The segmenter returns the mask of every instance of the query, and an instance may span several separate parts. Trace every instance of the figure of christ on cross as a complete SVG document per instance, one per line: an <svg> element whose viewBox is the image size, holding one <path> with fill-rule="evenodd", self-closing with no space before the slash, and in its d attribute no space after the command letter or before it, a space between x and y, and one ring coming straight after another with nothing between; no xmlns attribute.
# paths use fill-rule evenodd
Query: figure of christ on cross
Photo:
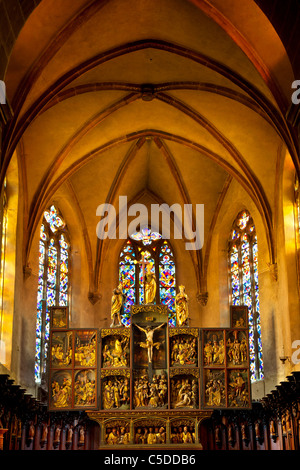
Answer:
<svg viewBox="0 0 300 470"><path fill-rule="evenodd" d="M153 347L159 348L161 344L160 342L153 342L154 332L159 329L166 324L162 322L162 324L154 328L152 328L149 326L146 327L146 329L143 328L137 324L135 324L139 329L141 331L145 334L146 338L146 342L141 342L139 343L141 347L146 348L147 348L148 356L148 363L150 364L152 363L153 355Z"/></svg>

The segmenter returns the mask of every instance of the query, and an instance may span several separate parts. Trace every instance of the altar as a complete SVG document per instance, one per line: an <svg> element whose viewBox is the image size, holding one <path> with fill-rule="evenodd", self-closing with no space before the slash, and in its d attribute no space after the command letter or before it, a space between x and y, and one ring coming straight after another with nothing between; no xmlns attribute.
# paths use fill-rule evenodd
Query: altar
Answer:
<svg viewBox="0 0 300 470"><path fill-rule="evenodd" d="M144 304L132 306L130 327L124 327L120 322L108 328L96 329L68 329L68 315L65 311L65 321L54 322L50 332L49 391L49 411L85 410L89 418L99 424L101 435L100 449L111 446L125 448L173 447L179 445L184 448L201 448L201 423L210 417L214 409L251 409L251 393L249 367L249 353L247 317L247 307L231 307L231 326L227 328L202 328L190 327L187 320L182 326L169 326L169 309L164 305ZM54 308L52 314L54 320L59 310Z"/></svg>

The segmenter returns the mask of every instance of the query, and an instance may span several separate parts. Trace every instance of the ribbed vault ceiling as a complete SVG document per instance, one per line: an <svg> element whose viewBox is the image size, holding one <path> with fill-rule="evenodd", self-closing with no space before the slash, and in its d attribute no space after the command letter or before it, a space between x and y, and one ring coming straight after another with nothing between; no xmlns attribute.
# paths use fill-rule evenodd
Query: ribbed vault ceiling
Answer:
<svg viewBox="0 0 300 470"><path fill-rule="evenodd" d="M39 225L43 211L59 191L72 191L75 196L91 249L89 257L95 291L101 274L101 256L103 245L96 238L96 207L103 202L116 203L120 195L127 195L129 201L139 202L145 195L155 202L205 204L205 242L202 253L193 254L200 288L205 278L203 259L209 256L210 238L222 198L233 178L239 182L255 203L264 221L270 248L270 258L274 257L272 234L272 209L274 202L276 159L279 145L283 141L293 156L295 144L283 117L287 107L288 87L293 79L291 68L278 37L253 1L244 1L239 22L234 2L226 2L226 13L220 2L171 0L115 0L90 2L86 0L43 0L31 15L16 43L6 75L7 92L14 112L14 117L5 137L6 165L15 149L19 147L26 190L27 206L25 231L24 264L29 256L32 239ZM244 36L250 28L253 33L253 15L257 15L257 25L265 25L266 40L274 50L260 58L252 38Z"/></svg>

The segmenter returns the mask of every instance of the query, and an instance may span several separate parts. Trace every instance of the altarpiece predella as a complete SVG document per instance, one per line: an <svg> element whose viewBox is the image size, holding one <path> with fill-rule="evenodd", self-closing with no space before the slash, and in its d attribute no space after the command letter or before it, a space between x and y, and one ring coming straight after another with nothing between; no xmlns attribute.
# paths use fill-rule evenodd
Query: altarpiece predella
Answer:
<svg viewBox="0 0 300 470"><path fill-rule="evenodd" d="M251 408L247 307L231 307L231 326L227 328L198 328L189 326L189 318L171 327L168 320L170 312L166 305L148 303L131 306L131 323L126 328L121 322L121 317L108 328L98 329L70 329L65 321L63 327L50 329L49 382L49 411L85 410L90 419L97 422L101 429L101 448L112 446L118 447L181 446L201 449L200 434L200 423L211 416L213 409Z"/></svg>

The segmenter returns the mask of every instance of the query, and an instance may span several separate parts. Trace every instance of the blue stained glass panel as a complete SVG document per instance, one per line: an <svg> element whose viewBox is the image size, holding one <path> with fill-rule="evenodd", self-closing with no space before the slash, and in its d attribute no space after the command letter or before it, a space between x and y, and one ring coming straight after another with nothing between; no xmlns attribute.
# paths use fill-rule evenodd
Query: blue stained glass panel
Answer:
<svg viewBox="0 0 300 470"><path fill-rule="evenodd" d="M175 312L176 282L176 273L175 264L173 258L173 254L171 249L168 243L164 241L161 247L159 258L159 282L160 300L163 305L167 305L170 311L169 320L169 325L174 327L176 323Z"/></svg>

